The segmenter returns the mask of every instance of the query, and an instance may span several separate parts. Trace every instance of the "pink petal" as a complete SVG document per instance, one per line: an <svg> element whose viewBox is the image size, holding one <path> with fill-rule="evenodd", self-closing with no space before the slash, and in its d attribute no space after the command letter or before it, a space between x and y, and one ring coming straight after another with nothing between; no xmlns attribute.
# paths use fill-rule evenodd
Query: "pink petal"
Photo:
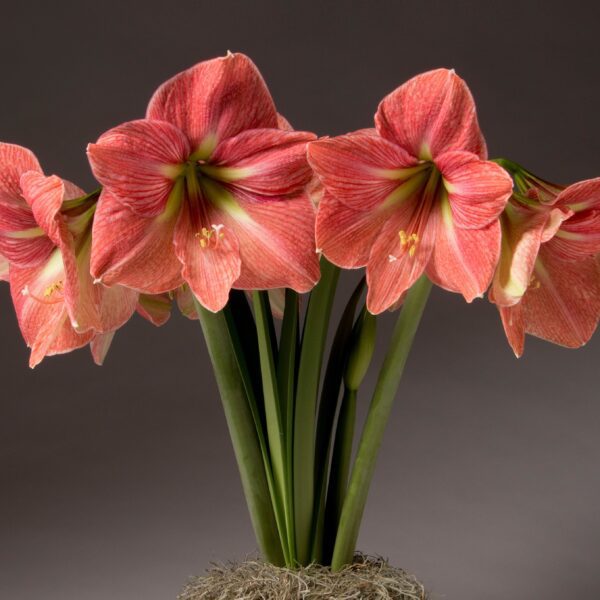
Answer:
<svg viewBox="0 0 600 600"><path fill-rule="evenodd" d="M481 160L475 155L469 152L453 151L444 153L438 156L435 162L442 174L452 210L453 218L455 225L460 228L467 228L478 229L487 225L499 217L512 193L513 181L509 174L496 163Z"/></svg>
<svg viewBox="0 0 600 600"><path fill-rule="evenodd" d="M55 299L53 294L48 293L51 288L48 287L62 271L62 266L59 260L49 274L49 264L37 267L25 269L12 266L10 274L11 293L21 331L27 344L31 349L30 367L34 367L47 355L64 353L86 345L94 337L94 332L79 334L72 328L65 304L61 298Z"/></svg>
<svg viewBox="0 0 600 600"><path fill-rule="evenodd" d="M39 224L60 250L64 267L64 277L61 281L63 299L70 317L73 328L80 333L90 330L103 331L99 308L101 300L101 294L99 288L93 284L89 271L90 244L87 239L77 240L77 251L75 241L68 229L66 221L60 212L65 192L63 181L57 176L48 177L36 172L30 172L22 175L21 182L23 193Z"/></svg>
<svg viewBox="0 0 600 600"><path fill-rule="evenodd" d="M409 178L412 171L403 171L417 166L417 160L408 155L402 148L370 132L361 131L337 137L311 142L308 147L308 157L310 163L328 192L351 208L359 210L369 210L391 199L401 184Z"/></svg>
<svg viewBox="0 0 600 600"><path fill-rule="evenodd" d="M13 205L25 207L25 203L21 196L20 178L22 174L28 171L36 171L41 172L41 168L37 159L31 151L21 146L0 142L0 205Z"/></svg>
<svg viewBox="0 0 600 600"><path fill-rule="evenodd" d="M308 183L312 175L312 171L307 161L306 152L306 144L316 138L312 133L283 131L275 129L245 130L233 138L229 138L220 144L211 158L210 175L215 179L230 182L237 187L265 195L283 195L297 192Z"/></svg>
<svg viewBox="0 0 600 600"><path fill-rule="evenodd" d="M43 263L52 251L54 245L39 227L30 208L23 197L21 186L21 176L28 172L32 175L40 174L41 170L35 156L28 150L19 146L0 143L0 250L10 262L23 267L32 267Z"/></svg>
<svg viewBox="0 0 600 600"><path fill-rule="evenodd" d="M449 201L443 197L435 208L439 225L432 255L426 271L432 282L449 291L462 293L468 303L483 295L490 283L500 256L501 242L501 230L499 222L495 221L481 229L460 229L455 225Z"/></svg>
<svg viewBox="0 0 600 600"><path fill-rule="evenodd" d="M294 195L279 197L252 194L239 189L229 189L213 186L212 192L227 198L230 206L237 206L235 210L221 210L219 216L226 229L233 231L239 243L239 252L241 260L241 272L234 286L238 289L268 289L289 287L303 294L313 288L320 275L318 256L316 252L314 231L315 225L315 210L307 194L303 191Z"/></svg>
<svg viewBox="0 0 600 600"><path fill-rule="evenodd" d="M101 279L104 284L109 285L120 284L145 293L156 294L169 291L182 284L181 265L174 252L173 240L178 210L151 218L138 215L118 201L116 197L104 190L99 200L94 220L92 242L91 272L94 278Z"/></svg>
<svg viewBox="0 0 600 600"><path fill-rule="evenodd" d="M54 244L36 222L30 207L23 202L24 206L0 204L0 251L8 261L23 268L36 266L45 262L54 248Z"/></svg>
<svg viewBox="0 0 600 600"><path fill-rule="evenodd" d="M147 111L147 118L167 121L175 125L188 136L195 150L207 152L202 158L207 158L218 141L234 136L247 129L278 127L278 116L272 99L264 81L257 68L246 55L230 53L224 57L202 62L189 69L178 74L160 86L151 99Z"/></svg>
<svg viewBox="0 0 600 600"><path fill-rule="evenodd" d="M524 350L525 334L525 328L522 303L518 303L512 306L498 306L499 311L506 336L510 346L517 357L522 356Z"/></svg>
<svg viewBox="0 0 600 600"><path fill-rule="evenodd" d="M8 281L8 269L9 265L8 261L5 257L0 254L0 281Z"/></svg>
<svg viewBox="0 0 600 600"><path fill-rule="evenodd" d="M105 358L114 338L115 331L111 331L109 332L96 335L90 342L90 347L94 361L100 367L104 362Z"/></svg>
<svg viewBox="0 0 600 600"><path fill-rule="evenodd" d="M522 300L526 331L528 333L566 347L575 348L583 345L589 340L596 328L600 314L600 270L596 257L584 259L578 262L564 261L557 257L543 245L534 272L535 278L529 290Z"/></svg>
<svg viewBox="0 0 600 600"><path fill-rule="evenodd" d="M421 275L430 259L436 236L438 225L436 213L432 210L429 202L418 199L412 202L412 211L396 211L392 214L373 245L366 271L366 279L368 288L367 299L367 309L374 314L378 314L395 305L403 295ZM403 236L417 235L417 243L403 241Z"/></svg>
<svg viewBox="0 0 600 600"><path fill-rule="evenodd" d="M189 143L184 134L170 123L160 121L138 120L122 124L104 133L95 144L88 144L88 157L95 176L109 191L115 195L134 212L147 217L156 216L163 212L173 185L173 180L191 153Z"/></svg>
<svg viewBox="0 0 600 600"><path fill-rule="evenodd" d="M40 172L31 171L21 175L21 185L24 197L31 208L36 222L51 240L55 246L60 246L62 242L62 237L66 232L66 224L60 213L65 193L65 189L62 179L56 176L45 176Z"/></svg>
<svg viewBox="0 0 600 600"><path fill-rule="evenodd" d="M169 319L171 315L172 299L170 294L165 293L156 295L140 294L137 309L138 314L156 326L160 326L166 323Z"/></svg>
<svg viewBox="0 0 600 600"><path fill-rule="evenodd" d="M560 225L559 217L565 214L561 209L547 209L541 206L539 210L533 210L522 205L518 201L510 202L501 218L502 230L502 247L500 259L495 272L491 295L494 303L504 306L510 306L518 303L529 287L531 277L540 247L548 231Z"/></svg>
<svg viewBox="0 0 600 600"><path fill-rule="evenodd" d="M216 312L222 309L227 303L232 285L239 278L241 265L240 252L236 235L228 226L220 222L214 222L213 217L217 217L214 210L209 213L204 198L189 198L183 205L181 212L177 221L174 238L176 254L183 265L182 273L183 277L200 303L210 311Z"/></svg>
<svg viewBox="0 0 600 600"><path fill-rule="evenodd" d="M343 268L356 268L365 266L368 262L372 247L391 213L390 209L385 210L379 207L368 211L352 209L329 193L325 193L319 203L316 221L316 240L317 246L327 258L331 262Z"/></svg>
<svg viewBox="0 0 600 600"><path fill-rule="evenodd" d="M413 156L427 160L434 159L443 152L451 150L462 150L474 153L481 158L486 158L487 154L486 145L478 124L474 101L466 83L451 70L438 69L418 75L399 87L383 99L379 106L375 119L376 127L381 136L401 146Z"/></svg>
<svg viewBox="0 0 600 600"><path fill-rule="evenodd" d="M555 205L571 211L572 216L564 221L549 244L553 253L567 260L578 260L600 253L600 178L575 183L563 190L556 199Z"/></svg>
<svg viewBox="0 0 600 600"><path fill-rule="evenodd" d="M193 293L188 285L184 284L175 290L175 295L178 307L182 315L189 319L194 320L198 319Z"/></svg>

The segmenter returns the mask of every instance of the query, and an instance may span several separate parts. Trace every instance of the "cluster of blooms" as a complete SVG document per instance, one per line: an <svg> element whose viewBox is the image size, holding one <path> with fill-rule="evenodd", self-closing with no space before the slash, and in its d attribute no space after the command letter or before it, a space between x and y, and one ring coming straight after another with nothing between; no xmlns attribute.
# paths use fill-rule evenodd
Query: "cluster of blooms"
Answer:
<svg viewBox="0 0 600 600"><path fill-rule="evenodd" d="M368 310L376 314L398 305L415 280L425 273L435 284L473 300L491 288L488 298L498 306L509 342L517 355L522 354L525 332L573 348L588 341L600 317L600 178L564 187L548 183L508 160L487 161L486 144L478 124L474 101L465 83L451 70L439 69L416 76L383 99L375 114L375 127L331 138L294 130L277 111L260 73L246 55L230 53L225 57L203 62L165 82L152 96L144 119L124 123L104 133L87 151L91 167L102 187L91 195L57 176L45 176L32 152L19 146L0 143L0 278L8 280L22 333L31 350L32 367L44 357L90 344L95 360L101 363L114 333L136 310L156 324L166 321L174 297L186 315L193 317L192 293L205 308L217 312L227 303L230 289L291 289L306 293L319 281L319 254L342 268L366 268Z"/></svg>

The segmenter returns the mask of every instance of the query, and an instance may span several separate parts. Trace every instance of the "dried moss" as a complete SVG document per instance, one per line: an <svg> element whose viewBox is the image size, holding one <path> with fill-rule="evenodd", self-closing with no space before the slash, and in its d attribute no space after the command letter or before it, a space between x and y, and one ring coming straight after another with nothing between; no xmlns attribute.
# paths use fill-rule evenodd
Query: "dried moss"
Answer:
<svg viewBox="0 0 600 600"><path fill-rule="evenodd" d="M415 578L399 568L392 567L382 558L357 555L353 564L336 573L325 567L314 565L294 570L275 566L259 561L249 560L239 564L213 565L206 575L192 578L178 597L178 600L399 600L427 600L427 595L422 585Z"/></svg>

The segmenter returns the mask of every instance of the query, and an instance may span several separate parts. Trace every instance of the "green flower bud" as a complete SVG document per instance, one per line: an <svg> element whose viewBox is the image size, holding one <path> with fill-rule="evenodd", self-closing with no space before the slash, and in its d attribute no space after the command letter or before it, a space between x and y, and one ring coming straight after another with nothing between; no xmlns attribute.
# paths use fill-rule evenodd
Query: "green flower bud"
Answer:
<svg viewBox="0 0 600 600"><path fill-rule="evenodd" d="M347 389L355 391L359 388L368 370L374 352L376 339L376 316L364 310L354 327L350 343L351 346L344 374L344 384Z"/></svg>

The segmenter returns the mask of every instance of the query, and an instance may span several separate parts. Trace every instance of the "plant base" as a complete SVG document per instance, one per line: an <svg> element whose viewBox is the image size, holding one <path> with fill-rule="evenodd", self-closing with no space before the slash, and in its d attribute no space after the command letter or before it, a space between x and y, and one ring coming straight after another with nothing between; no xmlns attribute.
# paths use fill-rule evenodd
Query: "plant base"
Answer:
<svg viewBox="0 0 600 600"><path fill-rule="evenodd" d="M249 560L239 564L215 565L203 576L192 578L180 594L177 600L290 600L294 599L313 600L427 600L427 595L422 584L401 569L390 566L384 559L357 554L354 563L339 572L332 572L329 568L318 565L313 565L295 570L278 567L259 561Z"/></svg>

